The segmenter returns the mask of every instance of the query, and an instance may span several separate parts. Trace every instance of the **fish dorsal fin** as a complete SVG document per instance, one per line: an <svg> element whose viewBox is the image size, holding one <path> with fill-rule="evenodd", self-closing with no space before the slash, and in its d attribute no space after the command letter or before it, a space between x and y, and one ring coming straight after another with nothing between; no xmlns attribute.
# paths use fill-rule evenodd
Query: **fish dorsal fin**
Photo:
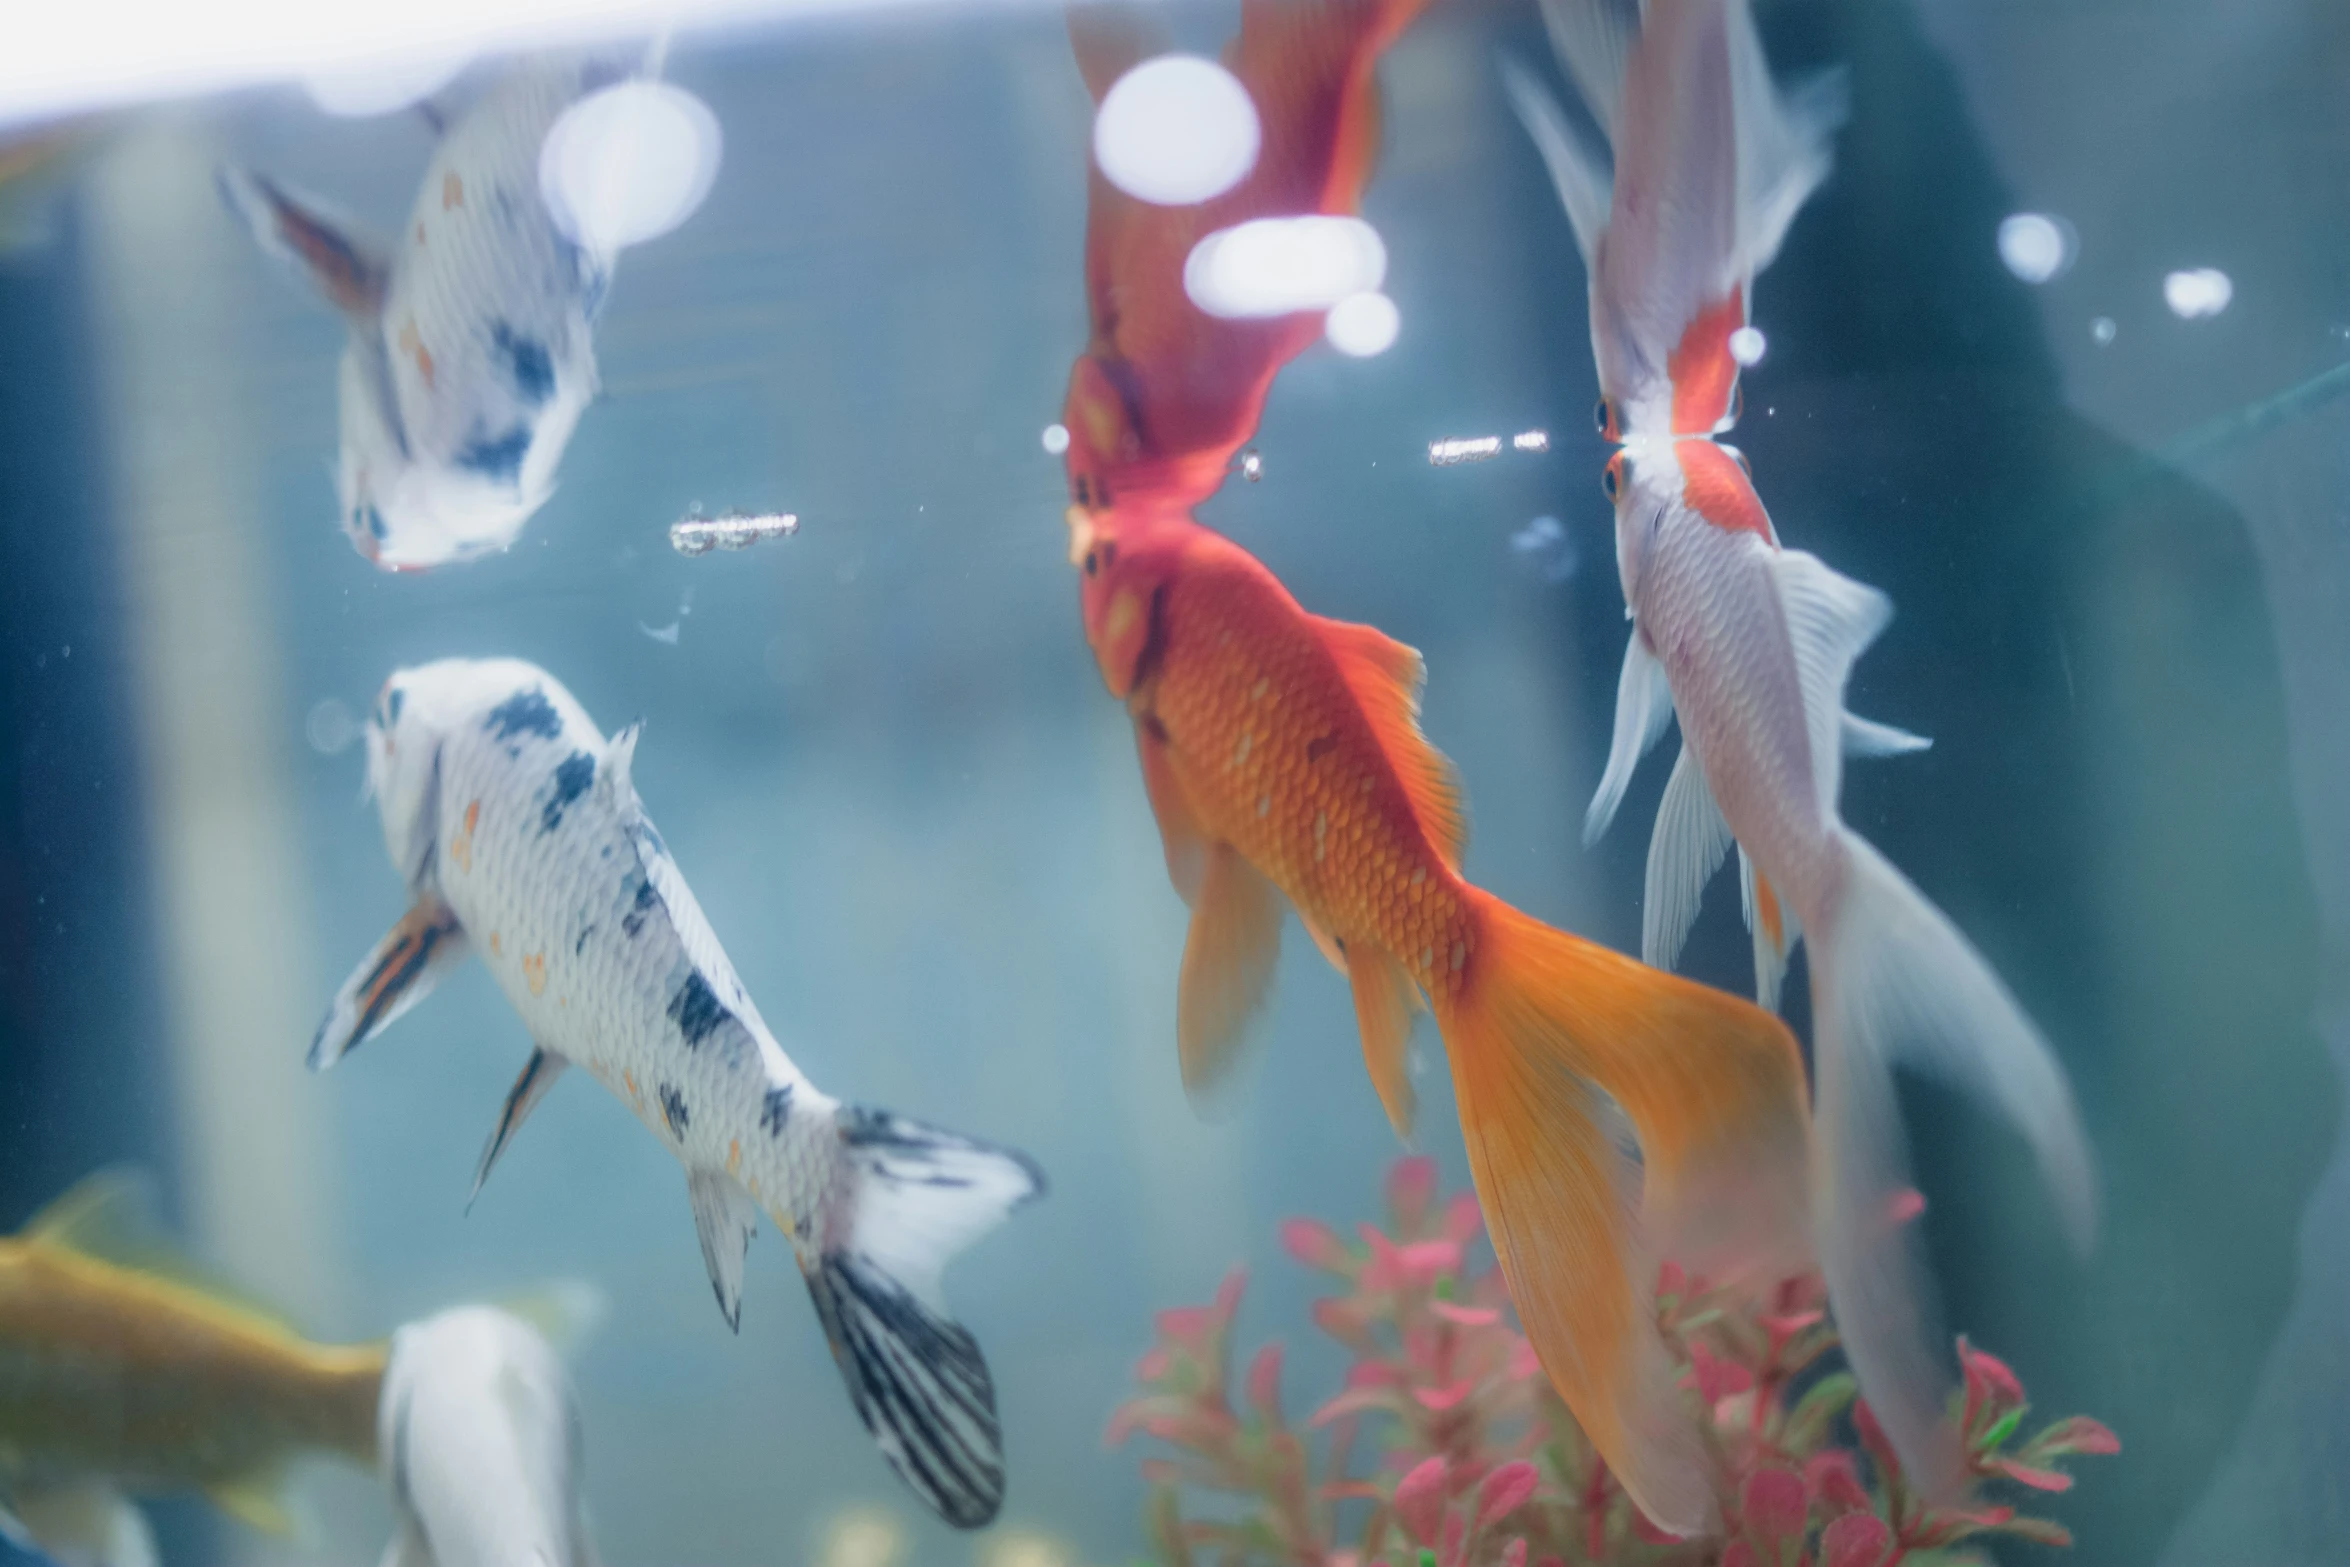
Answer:
<svg viewBox="0 0 2350 1567"><path fill-rule="evenodd" d="M1844 741L1844 693L1852 664L1888 625L1893 613L1890 600L1878 590L1841 575L1806 551L1782 551L1768 557L1794 653L1820 810L1833 814L1839 794Z"/></svg>
<svg viewBox="0 0 2350 1567"><path fill-rule="evenodd" d="M145 1275L211 1298L215 1302L285 1332L293 1331L279 1314L201 1269L176 1248L157 1217L153 1181L145 1171L129 1165L115 1165L93 1172L34 1216L21 1237L25 1244L82 1257Z"/></svg>
<svg viewBox="0 0 2350 1567"><path fill-rule="evenodd" d="M1419 726L1420 698L1425 679L1425 663L1419 652L1366 625L1318 618L1318 623L1355 697L1402 781L1418 821L1448 868L1457 870L1467 842L1468 828L1465 799L1453 764L1427 741Z"/></svg>

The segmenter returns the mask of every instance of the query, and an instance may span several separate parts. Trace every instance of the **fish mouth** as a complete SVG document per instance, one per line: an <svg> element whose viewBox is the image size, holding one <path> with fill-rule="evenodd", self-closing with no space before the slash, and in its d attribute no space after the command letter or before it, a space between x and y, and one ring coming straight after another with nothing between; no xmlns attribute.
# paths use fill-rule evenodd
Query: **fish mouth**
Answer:
<svg viewBox="0 0 2350 1567"><path fill-rule="evenodd" d="M1069 563L1074 567L1082 566L1086 556L1099 540L1102 531L1096 524L1095 513L1082 506L1073 504L1065 510L1064 518L1070 533Z"/></svg>

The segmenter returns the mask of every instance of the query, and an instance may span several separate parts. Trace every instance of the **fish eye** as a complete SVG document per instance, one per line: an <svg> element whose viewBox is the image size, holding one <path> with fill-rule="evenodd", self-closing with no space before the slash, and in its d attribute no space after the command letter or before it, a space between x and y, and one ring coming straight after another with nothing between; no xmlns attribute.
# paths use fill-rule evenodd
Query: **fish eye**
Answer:
<svg viewBox="0 0 2350 1567"><path fill-rule="evenodd" d="M1605 440L1612 442L1620 440L1620 431L1612 398L1602 396L1595 405L1594 417L1597 433Z"/></svg>
<svg viewBox="0 0 2350 1567"><path fill-rule="evenodd" d="M1603 472L1602 487L1606 497L1612 504L1618 500L1624 485L1624 458L1619 453L1610 458Z"/></svg>
<svg viewBox="0 0 2350 1567"><path fill-rule="evenodd" d="M1089 549L1083 559L1082 565L1086 574L1090 576L1097 573L1099 562L1099 551Z"/></svg>

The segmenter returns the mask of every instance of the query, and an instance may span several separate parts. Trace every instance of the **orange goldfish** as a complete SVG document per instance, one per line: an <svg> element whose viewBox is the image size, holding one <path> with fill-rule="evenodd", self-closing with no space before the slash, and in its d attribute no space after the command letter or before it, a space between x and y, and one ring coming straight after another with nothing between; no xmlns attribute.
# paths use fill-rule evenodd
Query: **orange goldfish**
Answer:
<svg viewBox="0 0 2350 1567"><path fill-rule="evenodd" d="M1689 1534L1712 1520L1712 1479L1693 1423L1679 1406L1650 1310L1647 1282L1664 1254L1702 1267L1735 1256L1782 1265L1804 1251L1807 1124L1803 1067L1793 1038L1770 1013L1549 927L1475 887L1459 874L1466 815L1454 772L1418 729L1421 657L1373 628L1313 616L1248 552L1175 511L1071 507L1068 515L1088 637L1109 690L1128 705L1172 880L1194 911L1180 974L1177 1030L1184 1081L1196 1091L1216 1079L1269 990L1286 905L1351 983L1369 1073L1398 1132L1409 1130L1415 1103L1405 1064L1415 1010L1431 1009L1447 1048L1472 1172L1519 1314L1549 1376L1634 1500L1660 1525ZM1607 1100L1629 1120L1638 1158L1623 1148Z"/></svg>
<svg viewBox="0 0 2350 1567"><path fill-rule="evenodd" d="M1375 61L1427 0L1244 0L1240 32L1224 62L1248 91L1260 119L1260 151L1251 172L1227 193L1203 203L1163 207L1126 195L1093 169L1085 265L1094 334L1072 374L1063 421L1072 438L1066 461L1080 503L1099 507L1128 496L1195 505L1219 488L1234 454L1252 435L1276 372L1322 334L1322 316L1308 312L1261 320L1220 320L1207 316L1185 293L1182 274L1192 247L1212 232L1258 217L1353 214L1379 141ZM1127 69L1166 47L1150 24L1125 7L1073 8L1069 25L1081 70L1097 103Z"/></svg>

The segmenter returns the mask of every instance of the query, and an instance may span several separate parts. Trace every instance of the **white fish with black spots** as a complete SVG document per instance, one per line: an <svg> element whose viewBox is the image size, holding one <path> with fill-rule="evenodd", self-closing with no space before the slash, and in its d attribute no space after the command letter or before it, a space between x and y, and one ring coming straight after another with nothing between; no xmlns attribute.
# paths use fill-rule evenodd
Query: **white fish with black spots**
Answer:
<svg viewBox="0 0 2350 1567"><path fill-rule="evenodd" d="M946 1313L938 1284L946 1260L1042 1190L1042 1175L1024 1156L882 1111L841 1104L813 1086L775 1041L642 808L629 778L635 727L606 740L570 693L542 669L514 660L447 660L393 674L367 726L369 774L390 855L415 897L411 909L345 983L312 1046L311 1065L324 1069L406 1010L470 953L486 962L538 1046L517 1079L476 1173L475 1191L532 1107L571 1064L582 1066L625 1102L684 1166L709 1276L728 1323L739 1326L744 1253L762 1209L788 1237L853 1402L893 1469L950 1524L976 1528L1000 1509L1004 1461L990 1375L975 1339Z"/></svg>
<svg viewBox="0 0 2350 1567"><path fill-rule="evenodd" d="M397 1531L382 1560L385 1567L597 1567L582 1498L583 1436L574 1387L554 1347L529 1321L496 1306L458 1307L402 1327L392 1338L379 1408L378 1448L396 1508Z"/></svg>
<svg viewBox="0 0 2350 1567"><path fill-rule="evenodd" d="M550 129L572 103L621 77L612 66L573 60L520 64L496 79L442 135L406 224L388 245L263 174L229 166L219 174L223 194L266 250L300 269L345 316L351 332L339 370L341 438L337 481L341 524L360 553L384 569L423 569L506 549L550 494L561 455L598 387L592 328L616 258L581 247L558 227L540 193L540 151Z"/></svg>

